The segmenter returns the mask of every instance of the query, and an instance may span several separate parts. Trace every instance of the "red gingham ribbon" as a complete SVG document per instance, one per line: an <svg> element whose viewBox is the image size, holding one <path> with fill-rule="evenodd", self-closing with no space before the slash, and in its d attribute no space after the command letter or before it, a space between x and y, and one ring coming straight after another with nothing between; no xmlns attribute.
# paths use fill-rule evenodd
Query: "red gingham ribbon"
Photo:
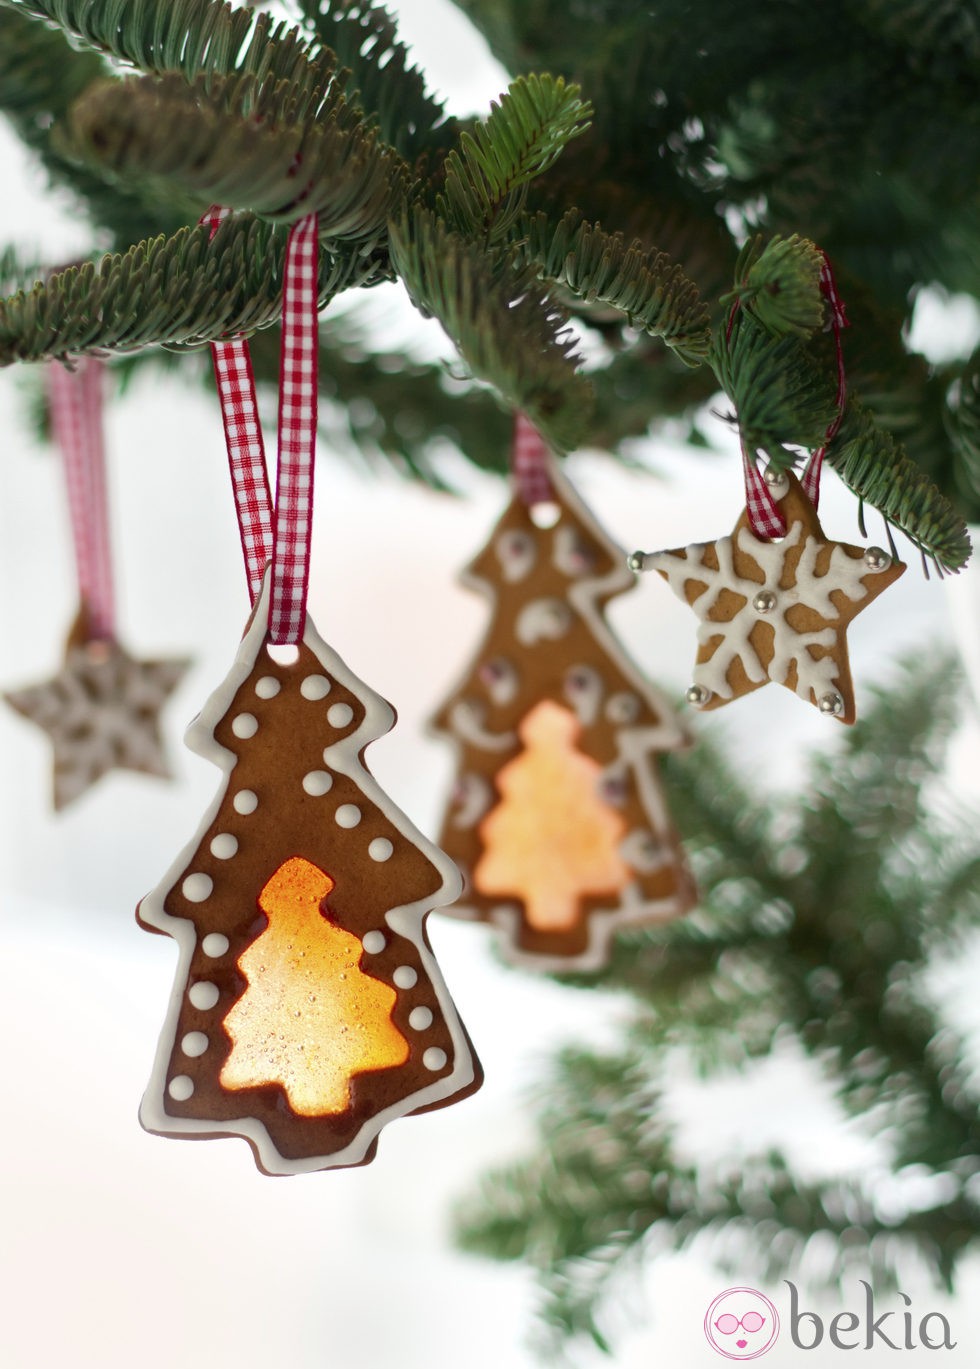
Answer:
<svg viewBox="0 0 980 1369"><path fill-rule="evenodd" d="M63 457L80 599L86 614L86 627L91 640L106 641L114 638L115 610L108 518L104 439L102 421L103 385L103 364L97 357L78 357L71 369L57 361L48 366L48 391L53 432Z"/></svg>
<svg viewBox="0 0 980 1369"><path fill-rule="evenodd" d="M821 290L831 310L828 326L834 331L838 378L838 384L836 400L837 410L835 417L826 430L824 443L811 454L801 477L801 483L814 508L818 508L821 468L827 447L840 428L846 402L847 388L843 357L842 330L849 326L844 304L838 292L829 258L824 251L820 277Z"/></svg>
<svg viewBox="0 0 980 1369"><path fill-rule="evenodd" d="M517 413L515 417L511 457L511 469L517 491L522 501L530 507L554 500L554 491L549 472L550 455L549 450L537 429L523 413Z"/></svg>
<svg viewBox="0 0 980 1369"><path fill-rule="evenodd" d="M742 448L746 501L746 511L750 527L755 536L763 540L781 537L786 533L786 523L778 504L762 473L758 469L755 456L750 454L743 443Z"/></svg>
<svg viewBox="0 0 980 1369"><path fill-rule="evenodd" d="M212 352L249 591L253 605L260 592L267 565L273 563L269 631L273 644L297 644L301 639L305 624L309 568L317 407L318 322L317 317L317 216L313 214L298 220L290 231L285 259L279 389L279 443L275 507L270 490L249 348L243 337L212 344ZM214 232L227 211L216 206L201 219Z"/></svg>
<svg viewBox="0 0 980 1369"><path fill-rule="evenodd" d="M830 317L827 326L833 330L835 337L838 379L835 417L826 430L823 444L812 452L801 475L801 486L816 510L818 506L822 466L827 447L840 428L846 401L846 380L841 333L849 325L844 304L838 292L829 257L823 251L820 275L820 289L829 305ZM763 475L759 472L754 455L749 453L743 443L742 449L748 522L754 534L762 540L783 536L787 528L782 513ZM727 334L730 338L739 305L736 298L729 316Z"/></svg>

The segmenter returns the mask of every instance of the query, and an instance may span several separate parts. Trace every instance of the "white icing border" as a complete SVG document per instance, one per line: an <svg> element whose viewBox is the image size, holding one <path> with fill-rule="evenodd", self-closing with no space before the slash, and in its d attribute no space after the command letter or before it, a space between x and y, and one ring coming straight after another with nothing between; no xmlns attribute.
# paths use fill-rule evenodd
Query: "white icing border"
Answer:
<svg viewBox="0 0 980 1369"><path fill-rule="evenodd" d="M142 1126L149 1132L197 1136L238 1135L254 1144L264 1170L280 1176L359 1164L384 1126L397 1118L438 1103L472 1084L476 1076L472 1052L439 967L421 934L424 917L433 908L453 901L461 893L462 879L453 862L415 827L360 762L358 753L369 743L391 730L395 715L389 704L355 676L337 654L319 636L308 615L303 640L328 673L362 702L366 715L355 731L326 749L323 756L331 768L350 777L361 792L434 867L441 880L440 888L424 899L390 909L384 917L391 929L412 941L431 984L454 1046L452 1073L422 1087L366 1121L347 1147L331 1154L291 1160L280 1155L262 1122L250 1117L217 1121L171 1115L166 1108L166 1075L176 1040L176 1031L197 938L193 922L172 916L164 910L164 899L187 868L220 809L237 757L216 741L213 730L230 709L234 696L253 670L267 635L269 588L268 572L259 600L230 672L186 731L185 744L221 769L225 777L198 829L155 888L139 904L139 916L145 924L173 937L179 948L178 967L149 1082L138 1112Z"/></svg>

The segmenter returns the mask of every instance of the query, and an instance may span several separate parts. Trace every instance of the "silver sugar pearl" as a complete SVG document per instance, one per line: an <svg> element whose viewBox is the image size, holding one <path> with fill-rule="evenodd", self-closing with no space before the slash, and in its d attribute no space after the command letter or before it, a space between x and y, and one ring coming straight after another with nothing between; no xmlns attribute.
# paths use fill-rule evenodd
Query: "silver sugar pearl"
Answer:
<svg viewBox="0 0 980 1369"><path fill-rule="evenodd" d="M785 472L775 470L771 467L767 467L764 473L764 478L766 483L774 494L778 494L787 490L789 485L788 478Z"/></svg>
<svg viewBox="0 0 980 1369"><path fill-rule="evenodd" d="M821 713L831 716L840 716L844 711L844 701L841 695L836 692L830 692L820 697L818 701L818 707Z"/></svg>
<svg viewBox="0 0 980 1369"><path fill-rule="evenodd" d="M635 573L642 572L645 568L645 553L638 550L631 553L627 559L627 565L629 569Z"/></svg>
<svg viewBox="0 0 980 1369"><path fill-rule="evenodd" d="M712 691L701 685L693 684L686 691L685 696L688 703L694 707L705 707L712 698Z"/></svg>
<svg viewBox="0 0 980 1369"><path fill-rule="evenodd" d="M763 614L771 613L776 606L777 600L775 593L770 590L761 590L754 597L752 601L752 606L758 613Z"/></svg>
<svg viewBox="0 0 980 1369"><path fill-rule="evenodd" d="M879 547L873 546L867 549L864 555L864 561L870 570L877 571L881 571L888 568L892 564L892 559L889 554Z"/></svg>

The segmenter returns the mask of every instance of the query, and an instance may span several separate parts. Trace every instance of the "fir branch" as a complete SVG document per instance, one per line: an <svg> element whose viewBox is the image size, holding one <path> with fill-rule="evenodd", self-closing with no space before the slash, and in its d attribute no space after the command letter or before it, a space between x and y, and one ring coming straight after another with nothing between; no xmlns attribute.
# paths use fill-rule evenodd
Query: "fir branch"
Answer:
<svg viewBox="0 0 980 1369"><path fill-rule="evenodd" d="M97 83L73 106L65 149L72 156L89 161L124 185L142 179L156 185L177 187L201 206L215 203L248 210L274 222L289 222L315 210L320 216L319 236L324 244L358 241L374 245L384 237L389 212L405 190L401 163L394 153L379 145L335 87L318 93L314 120L309 90L247 75L229 78L200 78L188 87L180 76Z"/></svg>
<svg viewBox="0 0 980 1369"><path fill-rule="evenodd" d="M563 453L576 443L585 421L590 400L589 383L576 369L579 360L565 320L536 281L534 272L509 260L489 261L483 248L454 233L430 211L418 208L390 227L390 245L393 263L415 305L424 315L437 317L474 376L493 385L510 407L526 413L556 450Z"/></svg>
<svg viewBox="0 0 980 1369"><path fill-rule="evenodd" d="M409 63L409 51L397 38L396 24L390 13L370 0L298 0L298 8L304 17L306 30L326 49L334 53L341 67L350 73L344 90L350 103L376 124L382 139L407 159L414 160L427 153L448 151L455 129L455 121L447 117L441 103L428 93L421 72Z"/></svg>
<svg viewBox="0 0 980 1369"><path fill-rule="evenodd" d="M522 206L517 192L552 166L568 142L587 130L591 107L580 99L579 87L543 74L518 78L492 107L489 117L461 135L459 147L451 152L445 163L444 189L435 201L438 211L451 227L464 234L486 235L490 242L497 241L505 234Z"/></svg>
<svg viewBox="0 0 980 1369"><path fill-rule="evenodd" d="M878 426L857 400L851 399L847 404L839 432L827 448L826 459L859 498L879 510L883 517L902 531L940 570L957 571L964 567L971 555L971 544L966 525L951 503L917 468L890 434Z"/></svg>
<svg viewBox="0 0 980 1369"><path fill-rule="evenodd" d="M247 74L307 88L312 100L329 87L336 65L334 54L317 49L299 30L266 14L243 8L235 9L225 0L0 0L0 4L57 26L87 47L154 75L182 74L189 82L201 77Z"/></svg>
<svg viewBox="0 0 980 1369"><path fill-rule="evenodd" d="M53 31L23 14L0 7L0 108L10 119L21 140L37 156L54 182L67 188L82 211L99 227L108 229L115 241L126 246L152 233L176 231L187 219L175 213L172 197L155 201L134 191L132 186L111 187L99 176L65 159L53 145L53 131L71 104L93 81L105 79L109 68L95 53L74 50L60 32Z"/></svg>
<svg viewBox="0 0 980 1369"><path fill-rule="evenodd" d="M32 289L0 301L0 366L20 360L36 361L103 349L124 351L151 345L189 345L266 327L280 316L285 233L244 215L222 222L211 244L208 229L197 227L136 245L124 254L113 254L54 275ZM342 290L370 282L372 267L355 251L321 258L319 299L321 306Z"/></svg>
<svg viewBox="0 0 980 1369"><path fill-rule="evenodd" d="M803 342L792 333L776 336L752 317L738 311L728 336L720 332L714 339L712 362L720 383L734 405L742 443L750 452L765 451L778 470L792 464L793 456L785 450L786 446L818 448L836 414L836 393L828 378L816 368Z"/></svg>
<svg viewBox="0 0 980 1369"><path fill-rule="evenodd" d="M663 253L647 249L636 239L628 247L621 234L608 234L599 226L584 221L579 211L569 210L555 227L544 212L520 222L515 233L519 251L538 266L543 277L560 283L586 304L601 303L623 311L630 326L662 339L681 360L693 367L706 357L710 338L708 310L692 280Z"/></svg>
<svg viewBox="0 0 980 1369"><path fill-rule="evenodd" d="M760 234L746 242L739 256L735 270L736 288L720 300L723 305L737 305L744 308L769 332L777 336L790 335L808 339L822 324L824 312L821 285L822 255L813 243L796 235L786 239L776 235L767 241Z"/></svg>
<svg viewBox="0 0 980 1369"><path fill-rule="evenodd" d="M10 245L0 251L0 298L8 294L13 294L21 290L28 289L44 274L38 263L25 257Z"/></svg>

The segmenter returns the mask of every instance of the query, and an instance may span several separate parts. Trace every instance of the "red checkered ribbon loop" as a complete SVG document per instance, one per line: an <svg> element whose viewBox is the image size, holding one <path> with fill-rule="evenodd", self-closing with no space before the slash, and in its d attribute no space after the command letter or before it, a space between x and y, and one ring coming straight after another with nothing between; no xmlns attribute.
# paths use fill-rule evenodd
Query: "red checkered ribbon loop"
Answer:
<svg viewBox="0 0 980 1369"><path fill-rule="evenodd" d="M742 446L746 502L746 511L750 527L755 536L763 540L781 537L786 533L786 523L778 504L762 473L758 469L755 456Z"/></svg>
<svg viewBox="0 0 980 1369"><path fill-rule="evenodd" d="M111 555L109 537L103 425L103 363L93 356L76 358L71 368L59 362L50 363L47 374L50 411L54 436L62 454L74 546L79 594L84 613L86 630L90 640L107 641L114 638L115 610Z"/></svg>
<svg viewBox="0 0 980 1369"><path fill-rule="evenodd" d="M840 428L846 403L846 378L843 359L842 330L849 325L844 305L838 291L830 262L826 253L822 253L823 261L820 274L820 287L828 306L829 317L827 327L834 331L838 381L835 417L826 430L823 443L811 453L801 474L801 486L814 507L818 508L822 467L827 447ZM742 445L748 522L754 534L762 540L783 536L787 528L782 513L763 475L759 471L754 456ZM736 302L729 320L729 334L737 307Z"/></svg>
<svg viewBox="0 0 980 1369"><path fill-rule="evenodd" d="M514 484L521 500L530 507L554 500L554 491L549 469L551 458L549 449L538 431L525 415L518 413L515 417L511 457L511 468Z"/></svg>
<svg viewBox="0 0 980 1369"><path fill-rule="evenodd" d="M834 332L838 380L835 417L827 429L823 444L811 454L802 474L801 483L814 508L818 508L821 470L827 447L840 428L846 403L847 389L843 356L842 331L849 326L844 304L839 294L828 255L824 252L820 278L821 290L827 302L829 310L828 327Z"/></svg>
<svg viewBox="0 0 980 1369"><path fill-rule="evenodd" d="M317 216L313 213L297 221L290 232L285 259L279 386L278 460L275 504L270 490L249 348L246 339L237 338L212 344L212 353L249 591L253 604L260 593L267 566L272 565L269 635L273 644L296 644L301 640L305 624L311 535L318 384L317 268L318 264ZM213 234L228 211L215 208L202 218Z"/></svg>

